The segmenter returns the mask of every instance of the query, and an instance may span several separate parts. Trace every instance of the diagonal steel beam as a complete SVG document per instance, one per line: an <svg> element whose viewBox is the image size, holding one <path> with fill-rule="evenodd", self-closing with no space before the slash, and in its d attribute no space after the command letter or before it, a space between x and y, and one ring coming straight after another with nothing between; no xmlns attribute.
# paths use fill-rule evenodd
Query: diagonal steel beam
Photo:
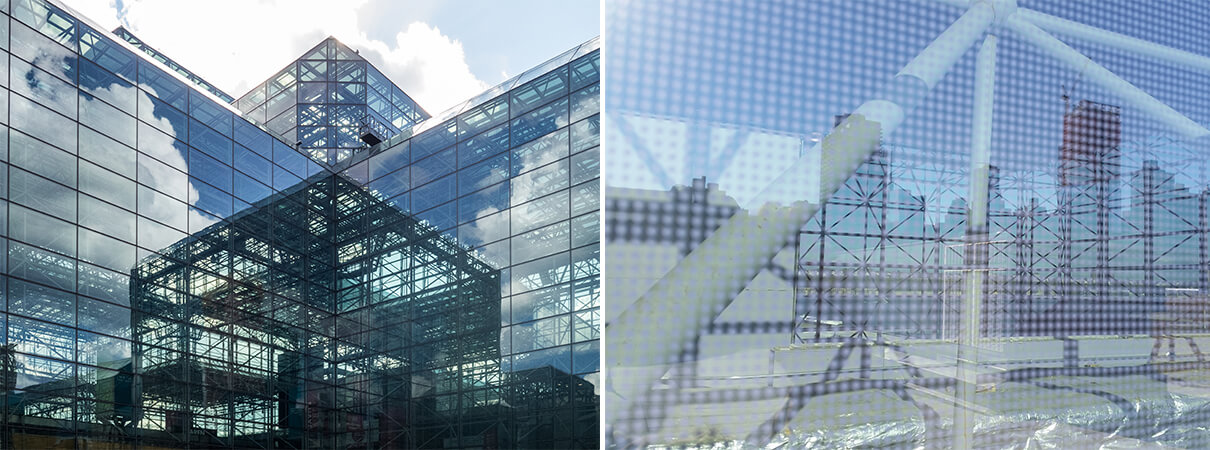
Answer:
<svg viewBox="0 0 1210 450"><path fill-rule="evenodd" d="M1007 19L1007 26L1024 39L1056 59L1079 71L1089 79L1161 122L1188 138L1197 138L1210 134L1209 130L1168 106L1122 78L1085 56L1032 23L1018 15Z"/></svg>
<svg viewBox="0 0 1210 450"><path fill-rule="evenodd" d="M630 398L644 396L709 322L718 315L779 251L877 148L882 136L895 130L909 113L995 21L1011 16L1011 8L1002 8L999 18L993 0L979 0L913 59L890 81L883 95L858 107L833 133L808 154L819 152L821 159L818 168L803 156L759 195L755 204L764 206L756 215L741 211L677 264L668 274L611 323L607 325L606 422L615 425L614 436L625 436L631 424L624 423L622 415ZM809 183L818 184L819 199L807 197Z"/></svg>
<svg viewBox="0 0 1210 450"><path fill-rule="evenodd" d="M1210 57L1200 55L1094 27L1036 11L1022 8L1016 16L1050 32L1086 40L1117 49L1170 62L1182 66L1204 72L1210 72Z"/></svg>

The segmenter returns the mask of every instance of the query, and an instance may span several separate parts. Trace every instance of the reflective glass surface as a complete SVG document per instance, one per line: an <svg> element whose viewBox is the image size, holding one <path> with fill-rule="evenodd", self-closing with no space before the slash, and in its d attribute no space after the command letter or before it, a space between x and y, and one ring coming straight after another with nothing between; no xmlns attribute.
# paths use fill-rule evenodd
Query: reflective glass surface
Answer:
<svg viewBox="0 0 1210 450"><path fill-rule="evenodd" d="M599 272L596 144L572 152L571 88L552 93L523 116L509 116L509 94L481 117L457 117L429 153L412 152L411 141L371 149L358 135L368 123L384 140L428 116L398 88L346 46L328 39L237 102L244 117L203 91L208 87L156 52L119 41L45 0L18 0L0 15L0 254L0 398L0 448L390 448L593 448L599 444ZM534 152L545 156L514 175L513 120L522 120L528 133L561 133L563 150ZM580 58L595 71L575 101L595 94L597 53ZM318 145L301 147L281 138L305 130ZM569 79L566 60L542 70ZM343 161L340 172L320 166Z"/></svg>
<svg viewBox="0 0 1210 450"><path fill-rule="evenodd" d="M301 149L315 160L325 164L338 164L429 117L419 105L356 52L333 38L329 38L308 51L299 59L233 103L253 122L263 124L283 140Z"/></svg>
<svg viewBox="0 0 1210 450"><path fill-rule="evenodd" d="M380 199L410 212L441 235L452 237L487 265L500 270L499 346L502 384L518 396L510 404L516 407L517 446L523 448L597 447L599 428L600 289L599 220L599 115L594 101L569 125L570 100L599 95L599 51L593 51L573 61L557 58L560 63L540 66L549 72L445 120L431 119L418 126L411 137L397 138L337 165L349 179L358 180ZM581 67L581 90L566 90L568 67ZM536 90L547 94L538 100Z"/></svg>
<svg viewBox="0 0 1210 450"><path fill-rule="evenodd" d="M1206 161L1210 116L1207 4L1049 1L824 1L647 2L606 1L605 190L607 443L622 448L1008 448L1208 447L1209 368L1204 353L1210 343Z"/></svg>

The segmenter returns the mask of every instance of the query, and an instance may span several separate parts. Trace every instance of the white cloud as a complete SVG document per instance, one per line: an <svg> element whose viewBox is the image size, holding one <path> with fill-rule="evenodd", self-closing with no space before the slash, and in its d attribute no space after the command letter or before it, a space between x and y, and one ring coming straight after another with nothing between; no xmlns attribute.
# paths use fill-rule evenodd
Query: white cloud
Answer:
<svg viewBox="0 0 1210 450"><path fill-rule="evenodd" d="M115 13L115 0L66 0L70 6L103 25L114 16L121 17L121 23L150 45L233 96L240 96L253 86L265 80L327 36L334 36L362 54L433 115L490 87L470 72L461 42L441 33L438 27L415 21L395 35L395 43L369 38L359 25L358 10L366 6L367 0L340 1L320 0L270 0L251 2L243 0L217 0L187 3L170 0L129 0L123 3L123 10Z"/></svg>
<svg viewBox="0 0 1210 450"><path fill-rule="evenodd" d="M481 92L491 86L473 75L467 63L462 43L441 33L439 29L422 22L413 22L396 35L395 47L390 47L380 41L366 41L362 54L432 114L437 114ZM346 44L355 45L343 40Z"/></svg>
<svg viewBox="0 0 1210 450"><path fill-rule="evenodd" d="M70 0L65 2L73 9L102 27L102 31L111 31L120 25L117 8L115 0Z"/></svg>

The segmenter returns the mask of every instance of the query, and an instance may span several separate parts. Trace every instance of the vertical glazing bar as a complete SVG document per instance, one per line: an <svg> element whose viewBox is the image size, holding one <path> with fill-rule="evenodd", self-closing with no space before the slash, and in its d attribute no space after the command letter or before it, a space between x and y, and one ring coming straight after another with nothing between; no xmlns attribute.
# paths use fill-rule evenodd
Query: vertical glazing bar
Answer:
<svg viewBox="0 0 1210 450"><path fill-rule="evenodd" d="M966 237L964 293L960 310L959 340L957 350L957 370L959 403L954 407L954 448L971 448L976 412L965 406L975 405L976 381L983 295L988 259L988 208L990 157L997 37L989 33L980 48L976 60L976 74L973 110L970 173Z"/></svg>
<svg viewBox="0 0 1210 450"><path fill-rule="evenodd" d="M831 136L816 146L822 162L815 168L805 156L789 168L756 198L761 209L756 214L736 214L607 327L609 363L607 369L606 416L615 436L626 436L631 424L621 423L628 404L637 397L641 399L699 332L701 328L709 324L794 236L819 208L845 182L878 146L879 138L892 132L912 109L991 25L997 14L990 3L980 0L926 47L889 83L883 95L860 106ZM762 425L762 430L778 430L790 417L777 417ZM818 185L818 199L808 196L810 183ZM773 434L754 431L765 439ZM674 405L653 405L657 408L668 408Z"/></svg>

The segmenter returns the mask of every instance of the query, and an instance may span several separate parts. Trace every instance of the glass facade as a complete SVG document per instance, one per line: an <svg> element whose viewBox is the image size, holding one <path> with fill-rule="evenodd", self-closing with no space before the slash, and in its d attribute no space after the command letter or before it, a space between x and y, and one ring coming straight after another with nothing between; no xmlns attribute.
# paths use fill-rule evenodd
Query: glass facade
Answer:
<svg viewBox="0 0 1210 450"><path fill-rule="evenodd" d="M346 176L388 204L408 212L444 236L452 237L486 265L499 270L501 306L491 311L499 311L499 361L501 384L481 394L506 399L515 409L516 445L522 448L596 447L599 439L600 286L599 211L599 44L595 39L561 55L336 166Z"/></svg>
<svg viewBox="0 0 1210 450"><path fill-rule="evenodd" d="M826 1L804 2L606 2L606 178L605 205L607 388L605 394L607 443L626 448L830 448L1207 447L1210 327L1206 159L1210 119L1210 59L1202 42L1210 32L1210 9L1199 3L1141 4L1126 1Z"/></svg>
<svg viewBox="0 0 1210 450"><path fill-rule="evenodd" d="M368 92L393 95L399 89L374 78L378 72L334 40L326 40L284 72L296 80L261 86L235 103L253 107L245 114L140 50L43 0L18 0L0 7L0 130L1 134L0 228L4 388L0 448L578 448L598 445L599 340L598 171L598 54L594 41L536 68L530 80L512 80L443 119L430 119L412 102L374 103ZM336 136L361 125L353 122L292 123L284 129L266 115L270 105L286 123L312 109L341 117L346 106L394 128L381 144L342 147ZM308 148L280 138L305 127L327 127L325 144ZM298 98L303 86L320 78L325 97L304 101ZM312 79L300 66L332 68ZM362 96L338 97L342 89Z"/></svg>
<svg viewBox="0 0 1210 450"><path fill-rule="evenodd" d="M264 126L283 140L295 146L322 163L333 164L347 160L360 150L370 147L429 117L411 98L356 52L333 38L328 38L265 82L251 90L234 103L243 113L243 117Z"/></svg>
<svg viewBox="0 0 1210 450"><path fill-rule="evenodd" d="M152 58L176 72L191 82L196 86L206 90L225 102L230 103L235 102L234 98L193 73L144 42L128 30L120 26L113 31L113 34L124 40L137 49L142 51Z"/></svg>

